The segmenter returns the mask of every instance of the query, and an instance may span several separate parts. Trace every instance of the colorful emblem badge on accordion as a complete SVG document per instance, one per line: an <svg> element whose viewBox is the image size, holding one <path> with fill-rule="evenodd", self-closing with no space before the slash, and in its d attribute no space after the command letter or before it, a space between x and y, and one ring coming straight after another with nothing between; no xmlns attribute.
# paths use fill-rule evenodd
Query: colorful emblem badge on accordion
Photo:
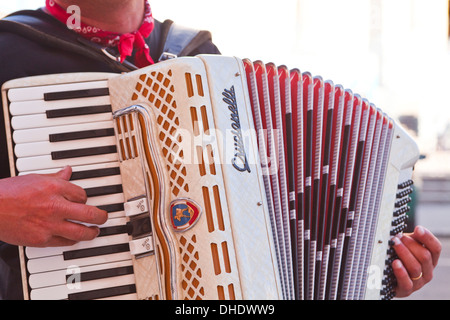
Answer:
<svg viewBox="0 0 450 320"><path fill-rule="evenodd" d="M201 209L199 205L192 200L188 199L177 199L172 202L170 206L170 210L172 226L175 231L183 231L187 230L193 226L198 220L201 214Z"/></svg>

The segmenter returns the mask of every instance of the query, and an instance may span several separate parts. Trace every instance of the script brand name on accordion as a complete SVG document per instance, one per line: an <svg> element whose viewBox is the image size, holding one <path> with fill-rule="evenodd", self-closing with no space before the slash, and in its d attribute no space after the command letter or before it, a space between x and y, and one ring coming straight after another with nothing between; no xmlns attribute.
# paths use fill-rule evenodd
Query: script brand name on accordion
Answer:
<svg viewBox="0 0 450 320"><path fill-rule="evenodd" d="M233 85L229 90L225 88L222 94L224 98L223 97L223 101L228 104L228 108L231 112L230 118L231 120L232 133L234 137L235 154L232 160L233 167L239 171L242 172L246 171L251 172L248 162L241 127L238 109L236 98L235 89Z"/></svg>

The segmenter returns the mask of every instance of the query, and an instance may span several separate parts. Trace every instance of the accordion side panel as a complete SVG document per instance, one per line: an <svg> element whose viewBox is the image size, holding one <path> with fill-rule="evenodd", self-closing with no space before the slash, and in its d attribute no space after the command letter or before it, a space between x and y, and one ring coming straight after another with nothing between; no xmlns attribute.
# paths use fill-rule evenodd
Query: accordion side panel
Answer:
<svg viewBox="0 0 450 320"><path fill-rule="evenodd" d="M248 93L244 67L241 60L231 57L227 58L212 56L199 56L205 64L207 72L212 76L208 78L213 105L214 119L216 128L224 137L219 143L219 147L225 184L227 201L229 206L235 248L243 299L280 299L281 295L277 265L266 201L257 147L256 133L253 126L253 121Z"/></svg>
<svg viewBox="0 0 450 320"><path fill-rule="evenodd" d="M10 122L9 102L7 96L7 90L9 89L4 86L2 88L2 93L3 113L4 117L8 152L10 172L11 177L17 176L16 175L14 156L12 140L12 130ZM27 276L26 267L25 269L26 261L24 247L21 246L18 248L19 252L19 257L21 268L22 289L25 301L30 299L29 294Z"/></svg>
<svg viewBox="0 0 450 320"><path fill-rule="evenodd" d="M417 145L411 137L399 126L393 122L393 127L391 132L389 154L385 176L379 213L373 245L372 258L368 270L366 289L364 299L369 300L377 300L385 298L391 299L390 295L394 288L390 288L389 285L381 282L387 282L387 277L384 273L388 267L386 263L391 258L389 252L390 241L397 233L393 225L397 203L396 195L401 184L410 180L412 175L413 166L419 158L419 151Z"/></svg>
<svg viewBox="0 0 450 320"><path fill-rule="evenodd" d="M15 176L16 174L14 158L14 154L12 141L12 130L10 121L9 102L7 96L7 88L3 87L2 89L2 93L3 111L5 124L6 136L7 142L10 172L11 176Z"/></svg>

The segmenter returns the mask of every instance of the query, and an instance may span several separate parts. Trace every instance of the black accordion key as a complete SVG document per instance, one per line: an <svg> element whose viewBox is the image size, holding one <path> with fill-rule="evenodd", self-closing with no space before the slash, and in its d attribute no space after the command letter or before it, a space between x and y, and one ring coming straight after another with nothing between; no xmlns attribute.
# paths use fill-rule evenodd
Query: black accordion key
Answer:
<svg viewBox="0 0 450 320"><path fill-rule="evenodd" d="M71 294L67 295L69 300L89 300L105 298L110 297L123 295L127 294L136 293L136 287L133 283L129 285L127 285L116 287L107 288L89 291Z"/></svg>
<svg viewBox="0 0 450 320"><path fill-rule="evenodd" d="M109 89L107 88L94 88L92 89L88 89L76 90L56 92L44 93L44 101L48 101L63 100L70 99L87 98L92 97L105 96L109 95Z"/></svg>
<svg viewBox="0 0 450 320"><path fill-rule="evenodd" d="M109 213L113 212L122 211L124 210L124 204L122 203L114 203L116 204L112 204L97 206L97 208L98 208L105 211Z"/></svg>
<svg viewBox="0 0 450 320"><path fill-rule="evenodd" d="M86 107L68 108L63 109L47 110L46 112L46 117L49 119L78 116L95 114L112 112L111 105L100 105L98 106L90 106Z"/></svg>
<svg viewBox="0 0 450 320"><path fill-rule="evenodd" d="M111 245L107 246L97 247L68 251L63 253L64 260L70 260L90 257L104 255L119 253L129 251L129 243L123 243L121 244Z"/></svg>
<svg viewBox="0 0 450 320"><path fill-rule="evenodd" d="M106 195L114 194L118 193L122 193L123 191L122 185L112 185L110 186L103 186L99 187L87 188L85 190L87 197L92 197Z"/></svg>
<svg viewBox="0 0 450 320"><path fill-rule="evenodd" d="M82 157L100 155L114 153L118 150L117 149L115 145L113 146L106 146L90 148L78 149L72 150L56 151L51 153L52 160L58 160Z"/></svg>
<svg viewBox="0 0 450 320"><path fill-rule="evenodd" d="M114 136L114 131L113 127L108 129L102 129L92 130L73 132L54 134L49 135L49 141L52 142L59 142L77 140L87 139L94 138L112 136Z"/></svg>
<svg viewBox="0 0 450 320"><path fill-rule="evenodd" d="M112 168L106 168L98 169L73 172L70 181L78 180L92 178L105 177L107 176L120 175L120 168L118 167L114 167Z"/></svg>
<svg viewBox="0 0 450 320"><path fill-rule="evenodd" d="M133 274L133 267L131 266L123 266L125 267L120 267L109 269L103 270L99 270L87 272L83 272L79 274L79 281L83 282L84 281L88 281L108 278L125 275L129 274ZM66 279L68 279L73 275L66 275Z"/></svg>
<svg viewBox="0 0 450 320"><path fill-rule="evenodd" d="M127 227L126 225L119 225L117 226L113 226L100 228L100 232L98 236L99 237L114 235L126 233L128 232Z"/></svg>

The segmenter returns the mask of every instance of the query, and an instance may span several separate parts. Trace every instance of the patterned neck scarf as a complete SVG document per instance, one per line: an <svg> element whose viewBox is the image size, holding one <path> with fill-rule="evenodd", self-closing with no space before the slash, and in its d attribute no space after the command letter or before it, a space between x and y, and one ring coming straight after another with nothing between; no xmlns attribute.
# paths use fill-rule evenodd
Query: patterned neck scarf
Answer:
<svg viewBox="0 0 450 320"><path fill-rule="evenodd" d="M122 63L127 57L132 55L133 49L136 49L135 61L135 65L140 68L153 64L154 62L150 55L150 50L144 39L148 38L154 27L154 21L148 0L145 0L145 15L142 23L138 30L134 32L122 34L103 30L80 22L80 28L72 29L83 37L107 47L117 47L120 55L120 62ZM67 23L69 19L73 16L68 13L61 7L52 0L46 0L46 8L50 14L63 23Z"/></svg>

